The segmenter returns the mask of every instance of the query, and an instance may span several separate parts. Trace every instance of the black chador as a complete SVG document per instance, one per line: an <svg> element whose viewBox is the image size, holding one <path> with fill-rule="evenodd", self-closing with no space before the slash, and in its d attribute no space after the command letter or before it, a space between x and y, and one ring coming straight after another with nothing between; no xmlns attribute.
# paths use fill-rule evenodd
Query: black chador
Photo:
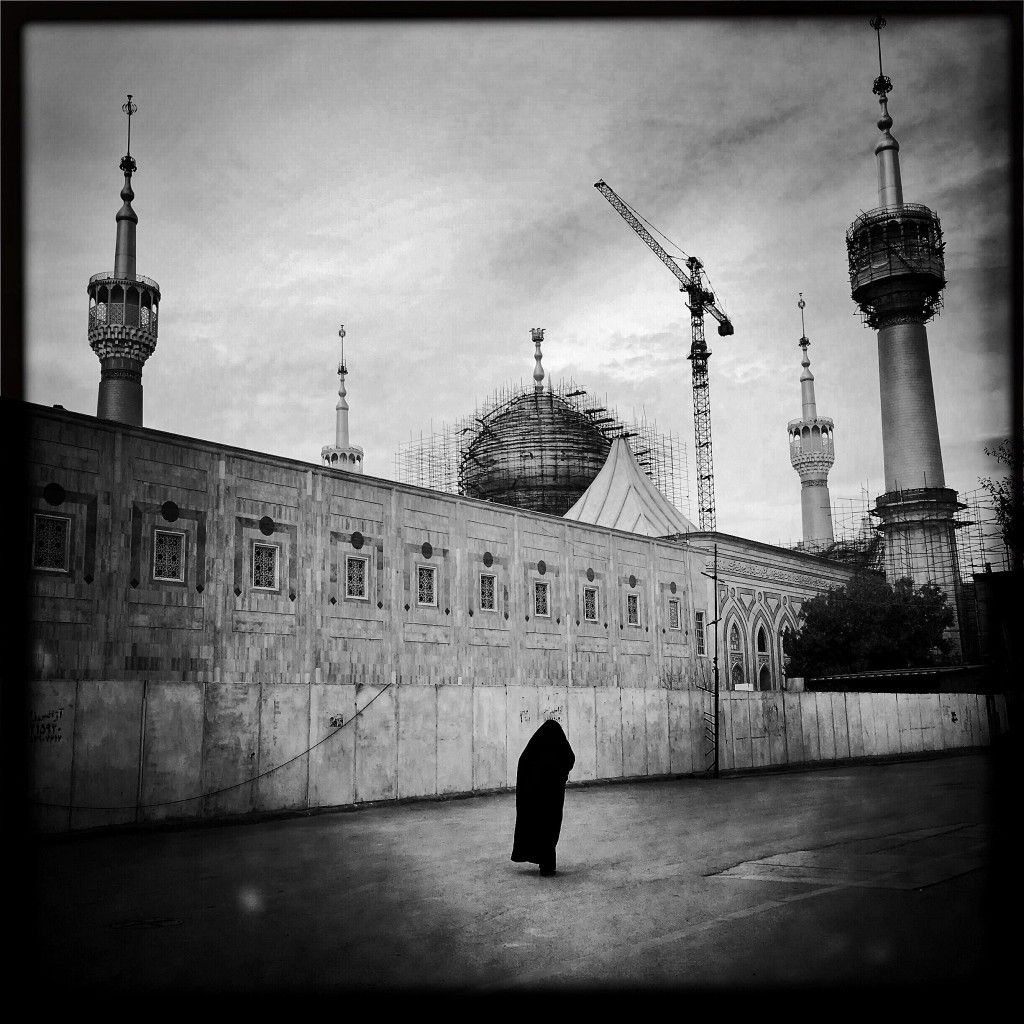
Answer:
<svg viewBox="0 0 1024 1024"><path fill-rule="evenodd" d="M519 758L516 785L516 803L517 813L511 861L538 863L542 875L554 874L556 863L555 849L559 837L563 811L565 784L575 761L574 753L560 725L555 720L547 720L534 733Z"/></svg>

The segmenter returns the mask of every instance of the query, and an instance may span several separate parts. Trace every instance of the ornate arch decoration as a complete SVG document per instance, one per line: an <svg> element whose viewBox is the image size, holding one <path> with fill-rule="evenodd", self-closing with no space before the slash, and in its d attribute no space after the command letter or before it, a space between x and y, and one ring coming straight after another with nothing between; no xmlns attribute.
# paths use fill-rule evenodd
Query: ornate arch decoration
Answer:
<svg viewBox="0 0 1024 1024"><path fill-rule="evenodd" d="M750 660L752 664L752 673L751 677L756 689L764 689L763 669L768 668L768 689L773 689L773 681L779 678L779 662L773 638L775 634L770 620L764 609L760 607L755 610L750 627L752 638Z"/></svg>
<svg viewBox="0 0 1024 1024"><path fill-rule="evenodd" d="M739 664L742 677L741 681L745 682L749 677L749 650L747 625L742 616L740 607L732 607L724 620L725 657L728 668L727 678L730 686L734 688L735 674L733 670L735 666Z"/></svg>

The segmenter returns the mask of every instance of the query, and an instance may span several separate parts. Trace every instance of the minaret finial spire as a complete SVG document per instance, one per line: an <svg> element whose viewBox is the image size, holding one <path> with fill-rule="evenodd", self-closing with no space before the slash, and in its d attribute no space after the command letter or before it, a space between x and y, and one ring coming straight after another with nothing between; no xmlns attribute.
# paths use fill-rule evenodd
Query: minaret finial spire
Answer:
<svg viewBox="0 0 1024 1024"><path fill-rule="evenodd" d="M131 182L132 175L137 169L137 163L130 154L130 126L131 118L138 108L132 101L132 95L128 94L127 102L121 108L128 118L128 150L119 165L126 178L119 197L124 201L122 207L116 216L117 230L115 253L115 274L133 278L136 273L136 239L135 234L138 217L131 205L134 195Z"/></svg>
<svg viewBox="0 0 1024 1024"><path fill-rule="evenodd" d="M882 64L882 58L880 38L880 31L886 24L885 18L880 15L875 15L870 21L871 27L875 29L878 43L879 67L879 77L875 82L876 87L888 86L885 89L886 93L892 89L891 82L884 76Z"/></svg>
<svg viewBox="0 0 1024 1024"><path fill-rule="evenodd" d="M798 306L801 312L801 322L802 334L798 344L802 351L802 358L801 363L803 370L800 378L802 394L802 412L804 420L814 420L817 416L814 389L814 377L810 370L810 361L808 353L810 342L806 335L804 316L804 309L806 305L800 292Z"/></svg>
<svg viewBox="0 0 1024 1024"><path fill-rule="evenodd" d="M545 374L541 362L542 358L541 343L544 337L545 329L541 328L531 328L532 339L535 344L535 368L533 374L533 378L535 381L535 387L538 391L542 389Z"/></svg>
<svg viewBox="0 0 1024 1024"><path fill-rule="evenodd" d="M132 94L127 94L127 102L121 106L122 111L126 114L128 119L126 156L130 159L130 141L131 119L132 115L137 112L137 105L132 102Z"/></svg>
<svg viewBox="0 0 1024 1024"><path fill-rule="evenodd" d="M899 206L903 204L902 186L899 162L899 142L889 133L894 121L888 112L887 101L888 93L892 91L892 81L883 73L880 38L881 29L887 22L879 14L870 19L871 28L875 29L878 40L879 68L879 76L874 80L872 92L878 97L882 112L877 125L883 136L875 146L878 175L878 194L880 207Z"/></svg>
<svg viewBox="0 0 1024 1024"><path fill-rule="evenodd" d="M338 399L336 406L336 419L335 444L321 448L321 458L325 465L346 470L350 472L363 473L363 448L350 444L349 419L349 409L346 384L347 367L344 352L345 327L341 325L338 332L341 343L341 358L337 370L339 378Z"/></svg>

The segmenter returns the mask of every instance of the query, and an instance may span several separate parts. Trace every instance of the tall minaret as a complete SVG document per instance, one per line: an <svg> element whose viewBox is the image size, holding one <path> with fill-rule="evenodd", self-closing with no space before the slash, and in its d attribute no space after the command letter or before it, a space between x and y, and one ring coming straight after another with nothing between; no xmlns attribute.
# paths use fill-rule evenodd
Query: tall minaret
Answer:
<svg viewBox="0 0 1024 1024"><path fill-rule="evenodd" d="M347 369L344 357L344 339L346 333L343 324L338 331L342 346L341 361L338 366L339 384L339 399L336 406L336 436L334 445L322 447L321 456L324 463L331 467L357 473L363 473L363 448L350 444L348 419L349 409L345 380Z"/></svg>
<svg viewBox="0 0 1024 1024"><path fill-rule="evenodd" d="M801 311L802 335L798 345L803 350L801 378L802 417L788 423L791 463L801 479L801 495L803 543L807 548L820 549L833 543L834 539L827 475L834 462L833 422L830 418L818 416L814 391L814 378L809 368L810 362L807 352L810 342L806 336L803 311L806 305L801 292L798 305Z"/></svg>
<svg viewBox="0 0 1024 1024"><path fill-rule="evenodd" d="M100 360L101 374L98 396L97 417L141 426L143 422L142 368L157 344L158 311L161 295L157 282L136 274L136 228L138 218L130 203L134 197L130 178L138 166L130 154L130 121L137 108L130 93L122 109L128 118L128 146L119 166L124 174L124 185L120 193L123 204L116 216L117 228L114 271L93 276L87 285L90 299L88 337L90 345Z"/></svg>
<svg viewBox="0 0 1024 1024"><path fill-rule="evenodd" d="M886 492L878 498L873 513L879 518L884 544L884 569L890 582L906 576L921 584L931 581L946 591L959 623L958 599L960 586L956 560L954 515L958 507L956 492L945 487L925 323L939 311L945 283L942 234L938 217L924 205L904 203L899 161L899 145L890 132L893 122L886 105L893 84L882 72L880 33L886 19L877 16L870 21L878 36L879 74L872 86L882 110L877 125L882 135L875 148L878 176L878 207L860 215L846 233L852 295L867 326L877 331L885 482ZM959 651L959 626L949 635Z"/></svg>

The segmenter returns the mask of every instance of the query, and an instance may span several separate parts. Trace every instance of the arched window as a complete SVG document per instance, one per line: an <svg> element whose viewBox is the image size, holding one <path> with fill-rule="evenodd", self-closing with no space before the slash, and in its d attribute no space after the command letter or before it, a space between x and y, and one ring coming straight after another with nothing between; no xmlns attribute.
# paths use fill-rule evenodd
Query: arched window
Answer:
<svg viewBox="0 0 1024 1024"><path fill-rule="evenodd" d="M732 666L731 673L731 681L733 689L740 688L744 682L743 670L740 664L738 662Z"/></svg>
<svg viewBox="0 0 1024 1024"><path fill-rule="evenodd" d="M764 665L761 669L759 675L758 686L761 691L766 691L771 689L771 681L770 672L768 666Z"/></svg>
<svg viewBox="0 0 1024 1024"><path fill-rule="evenodd" d="M737 624L734 622L731 627L729 635L729 640L730 650L738 652L741 648L740 639L740 635Z"/></svg>
<svg viewBox="0 0 1024 1024"><path fill-rule="evenodd" d="M757 651L761 654L765 654L768 652L767 635L763 626L758 628L757 639Z"/></svg>

